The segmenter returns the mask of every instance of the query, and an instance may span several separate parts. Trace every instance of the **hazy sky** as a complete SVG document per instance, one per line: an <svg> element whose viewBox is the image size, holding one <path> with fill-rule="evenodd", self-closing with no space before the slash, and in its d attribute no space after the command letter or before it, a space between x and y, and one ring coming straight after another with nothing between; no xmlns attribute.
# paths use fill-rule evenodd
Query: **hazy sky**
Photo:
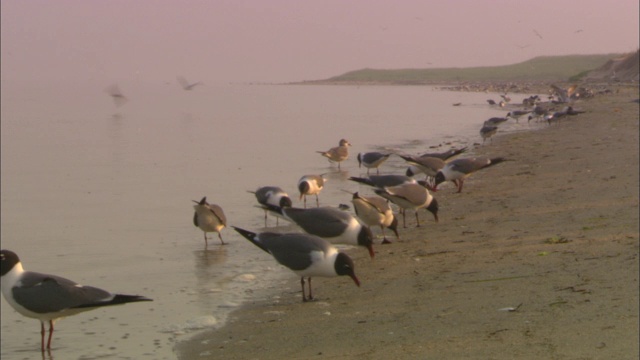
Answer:
<svg viewBox="0 0 640 360"><path fill-rule="evenodd" d="M388 68L463 67L511 64L541 55L586 54L636 51L639 45L639 0L485 0L321 0L212 0L208 1L126 0L1 0L1 76L4 83L18 80L65 81L76 79L108 83L116 81L174 82L177 74L208 83L241 82L284 82L325 78L361 68Z"/></svg>

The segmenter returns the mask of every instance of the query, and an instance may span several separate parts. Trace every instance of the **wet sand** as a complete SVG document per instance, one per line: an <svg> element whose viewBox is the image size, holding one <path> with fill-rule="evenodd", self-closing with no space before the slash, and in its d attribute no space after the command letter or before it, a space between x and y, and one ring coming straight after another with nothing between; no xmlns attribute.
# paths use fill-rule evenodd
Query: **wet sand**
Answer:
<svg viewBox="0 0 640 360"><path fill-rule="evenodd" d="M177 344L176 351L181 359L300 359L304 358L379 359L421 358L456 359L632 359L638 357L638 239L639 187L638 130L638 87L621 89L617 94L599 96L576 105L587 112L541 130L494 137L493 143L473 149L477 155L504 156L511 160L477 173L465 182L463 192L457 195L451 183L443 186L434 194L440 204L440 223L436 224L429 213L419 211L423 226L416 229L413 215L407 216L407 229L400 228L401 241L376 247L376 259L369 260L364 251L351 250L362 286L358 289L348 277L314 279L315 302L301 303L299 279L291 272L291 279L274 293L256 293L254 300L231 315L227 325Z"/></svg>

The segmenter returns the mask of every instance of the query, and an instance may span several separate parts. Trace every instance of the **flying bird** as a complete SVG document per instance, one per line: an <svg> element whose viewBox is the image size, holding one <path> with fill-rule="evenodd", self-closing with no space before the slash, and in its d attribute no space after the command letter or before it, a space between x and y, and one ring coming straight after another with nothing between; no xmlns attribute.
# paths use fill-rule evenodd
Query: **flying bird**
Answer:
<svg viewBox="0 0 640 360"><path fill-rule="evenodd" d="M109 86L105 91L110 95L114 103L118 108L128 102L128 98L124 96L124 95L119 88L117 84L112 84L114 85Z"/></svg>
<svg viewBox="0 0 640 360"><path fill-rule="evenodd" d="M178 82L184 90L189 91L196 87L198 85L203 85L203 83L201 82L189 83L184 77L178 76L177 79Z"/></svg>
<svg viewBox="0 0 640 360"><path fill-rule="evenodd" d="M534 34L541 39L543 39L543 38L539 33L537 30L533 29Z"/></svg>
<svg viewBox="0 0 640 360"><path fill-rule="evenodd" d="M17 312L26 317L37 319L41 322L41 351L45 352L45 322L49 322L49 334L46 349L50 349L54 330L54 322L62 318L106 306L118 305L132 302L151 301L151 299L137 295L128 295L116 294L94 287L81 285L73 281L55 275L25 271L19 258L15 253L9 250L0 250L1 289L3 295L7 301Z"/></svg>

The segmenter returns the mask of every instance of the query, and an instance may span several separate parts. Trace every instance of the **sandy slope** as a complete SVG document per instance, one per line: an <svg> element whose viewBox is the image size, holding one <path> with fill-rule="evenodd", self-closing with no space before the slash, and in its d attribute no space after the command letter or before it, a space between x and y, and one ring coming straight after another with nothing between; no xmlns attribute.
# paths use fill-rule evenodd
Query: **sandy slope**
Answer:
<svg viewBox="0 0 640 360"><path fill-rule="evenodd" d="M599 96L578 105L589 112L537 131L496 137L491 145L477 148L475 153L513 159L473 175L465 184L463 194L456 194L451 184L434 193L441 205L441 223L435 224L432 217L422 210L423 228L413 228L413 216L407 218L410 228L401 229L402 242L377 247L377 258L371 262L363 251L351 251L363 287L357 288L349 278L315 279L317 302L302 304L299 298L299 281L293 274L276 298L260 297L232 315L229 325L179 344L176 349L181 359L337 359L425 359L638 359L638 238L639 189L638 130L638 89L622 88L618 94Z"/></svg>

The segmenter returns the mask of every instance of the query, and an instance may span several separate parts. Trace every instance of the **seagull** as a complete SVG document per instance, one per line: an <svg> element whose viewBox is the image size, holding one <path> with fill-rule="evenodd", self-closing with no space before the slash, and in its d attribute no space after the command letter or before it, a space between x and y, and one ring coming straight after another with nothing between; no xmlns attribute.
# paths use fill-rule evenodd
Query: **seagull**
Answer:
<svg viewBox="0 0 640 360"><path fill-rule="evenodd" d="M306 195L316 195L316 201L318 207L319 203L318 195L324 186L324 182L328 180L321 175L303 175L299 180L297 185L300 195L299 199L302 200L304 196L304 206L306 209Z"/></svg>
<svg viewBox="0 0 640 360"><path fill-rule="evenodd" d="M373 192L394 203L403 209L414 209L417 225L416 227L420 227L419 219L417 210L423 208L432 213L436 222L438 222L438 203L434 197L429 192L427 188L420 184L405 184L397 186L391 187L386 187L382 189L375 189ZM403 211L403 227L406 227L405 215L406 211Z"/></svg>
<svg viewBox="0 0 640 360"><path fill-rule="evenodd" d="M551 88L553 89L553 93L558 97L558 102L563 103L567 103L575 99L574 95L576 91L577 87L577 85L575 84L566 89L561 88L558 86L552 83Z"/></svg>
<svg viewBox="0 0 640 360"><path fill-rule="evenodd" d="M496 105L496 103L493 99L490 99L486 100L489 105Z"/></svg>
<svg viewBox="0 0 640 360"><path fill-rule="evenodd" d="M449 159L462 153L466 152L467 147L460 149L451 149L447 151L438 153L425 153L419 156L421 157L433 157L438 158L445 161ZM406 176L414 176L419 173L424 171L417 167L418 166L410 165L406 171Z"/></svg>
<svg viewBox="0 0 640 360"><path fill-rule="evenodd" d="M255 192L249 191L249 192L254 194L257 200L261 207L265 212L265 228L267 225L267 212L269 212L269 208L265 205L271 205L281 207L292 207L292 202L290 198L286 192L279 187L273 186L265 186L263 187L259 187ZM280 214L274 212L270 212L276 215L277 222Z"/></svg>
<svg viewBox="0 0 640 360"><path fill-rule="evenodd" d="M338 167L340 170L340 163L348 158L348 147L352 145L345 139L341 139L339 142L339 146L330 149L326 151L316 151L323 156L328 158L330 162L338 162Z"/></svg>
<svg viewBox="0 0 640 360"><path fill-rule="evenodd" d="M498 127L493 125L489 125L485 122L481 129L480 130L480 134L483 139L483 144L485 143L486 139L487 138L491 138L490 139L492 143L492 136L497 133Z"/></svg>
<svg viewBox="0 0 640 360"><path fill-rule="evenodd" d="M347 254L338 251L336 247L325 240L314 235L292 233L286 234L280 234L268 232L258 234L237 227L233 227L236 231L252 243L275 258L277 262L291 270L301 277L302 294L303 302L313 300L311 277L321 277L350 276L358 287L361 284L355 274L353 261ZM305 291L305 278L308 278L309 296L307 297Z"/></svg>
<svg viewBox="0 0 640 360"><path fill-rule="evenodd" d="M505 93L506 94L501 95L503 94L500 95L504 101L505 103L509 103L511 100L511 98Z"/></svg>
<svg viewBox="0 0 640 360"><path fill-rule="evenodd" d="M294 223L303 229L306 233L320 237L328 241L333 244L341 244L362 246L368 249L370 257L374 259L375 255L373 248L373 236L369 228L361 224L354 216L347 212L333 207L321 207L305 209L291 207L285 208L281 208L270 206L275 211L279 211L284 218Z"/></svg>
<svg viewBox="0 0 640 360"><path fill-rule="evenodd" d="M538 32L537 30L533 29L534 34L542 40L543 38Z"/></svg>
<svg viewBox="0 0 640 360"><path fill-rule="evenodd" d="M438 173L435 178L436 188L439 183L449 180L457 184L458 192L459 194L462 190L464 180L472 174L477 171L507 160L501 157L495 158L477 157L475 158L467 158L457 159L450 162L441 170Z"/></svg>
<svg viewBox="0 0 640 360"><path fill-rule="evenodd" d="M408 176L412 176L419 172L426 174L426 180L433 179L439 170L445 165L445 161L437 157L425 156L420 156L420 157L400 155L404 160L412 166L407 169L406 174Z"/></svg>
<svg viewBox="0 0 640 360"><path fill-rule="evenodd" d="M406 183L417 183L417 181L411 177L400 175L372 175L365 178L361 177L349 177L349 180L363 184L368 185L375 188L380 188L400 185Z"/></svg>
<svg viewBox="0 0 640 360"><path fill-rule="evenodd" d="M441 158L428 156L420 156L420 157L404 155L398 155L402 158L408 163L417 167L420 171L424 173L429 177L434 177L441 168L445 165L445 161Z"/></svg>
<svg viewBox="0 0 640 360"><path fill-rule="evenodd" d="M551 122L559 122L561 118L566 116L569 115L577 115L585 112L581 110L574 110L572 106L567 106L560 111L555 112L552 114L548 114L544 116L544 119L549 123L547 124L551 125Z"/></svg>
<svg viewBox="0 0 640 360"><path fill-rule="evenodd" d="M520 117L531 113L531 111L527 110L514 110L507 113L506 117L509 118L509 117L515 119L517 123L518 122Z"/></svg>
<svg viewBox="0 0 640 360"><path fill-rule="evenodd" d="M131 302L152 301L152 299L136 295L113 294L105 290L89 286L84 286L67 279L54 275L25 271L19 258L15 253L9 250L0 250L1 286L2 294L10 305L19 313L24 316L40 320L41 324L41 351L45 352L45 322L49 322L49 334L46 349L50 349L54 330L54 322L62 318L106 306L125 304Z"/></svg>
<svg viewBox="0 0 640 360"><path fill-rule="evenodd" d="M367 176L371 168L375 168L378 175L379 173L379 166L389 158L391 154L390 153L372 152L368 152L364 153L360 153L356 156L359 163L360 168L363 164L367 169Z"/></svg>
<svg viewBox="0 0 640 360"><path fill-rule="evenodd" d="M177 79L178 82L184 90L188 91L192 90L195 86L199 85L203 85L203 83L201 82L192 83L190 84L184 77L178 76Z"/></svg>
<svg viewBox="0 0 640 360"><path fill-rule="evenodd" d="M125 104L128 100L123 94L120 90L117 84L114 84L110 86L105 90L111 97L117 107L119 107Z"/></svg>
<svg viewBox="0 0 640 360"><path fill-rule="evenodd" d="M506 117L492 117L484 122L485 125L489 125L496 126L508 120Z"/></svg>
<svg viewBox="0 0 640 360"><path fill-rule="evenodd" d="M352 201L357 217L370 228L373 226L380 226L383 236L383 244L390 243L387 239L384 230L385 227L391 229L395 234L397 239L399 239L397 228L398 221L387 201L380 197L374 196L360 196L357 192L353 193Z"/></svg>
<svg viewBox="0 0 640 360"><path fill-rule="evenodd" d="M543 106L538 104L533 107L531 112L528 117L528 121L529 123L532 119L536 118L538 119L547 115L548 110L547 108Z"/></svg>
<svg viewBox="0 0 640 360"><path fill-rule="evenodd" d="M215 204L211 204L207 203L205 195L200 201L192 200L197 204L193 206L195 210L193 221L195 226L200 228L204 232L205 248L208 246L208 242L206 232L217 232L222 245L226 244L222 238L220 232L227 224L227 219L221 207Z"/></svg>

